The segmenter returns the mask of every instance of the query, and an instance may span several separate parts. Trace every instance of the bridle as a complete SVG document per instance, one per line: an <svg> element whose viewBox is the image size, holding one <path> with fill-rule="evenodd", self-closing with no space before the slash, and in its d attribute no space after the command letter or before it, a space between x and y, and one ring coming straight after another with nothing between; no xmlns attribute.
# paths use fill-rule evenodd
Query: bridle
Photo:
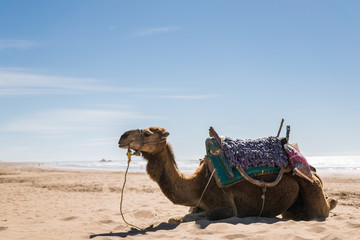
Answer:
<svg viewBox="0 0 360 240"><path fill-rule="evenodd" d="M144 144L148 144L159 143L166 142L166 138L158 141L144 141L143 135L143 131L141 129L137 129L141 137L140 145L140 149Z"/></svg>
<svg viewBox="0 0 360 240"><path fill-rule="evenodd" d="M136 129L138 132L140 136L140 146L139 148L140 150L143 145L144 147L144 144L155 144L162 143L167 141L166 138L161 140L155 141L144 141L143 132L141 129ZM130 147L130 142L128 145L128 157L132 155L140 156L141 155L139 150L135 150L134 153L131 152Z"/></svg>

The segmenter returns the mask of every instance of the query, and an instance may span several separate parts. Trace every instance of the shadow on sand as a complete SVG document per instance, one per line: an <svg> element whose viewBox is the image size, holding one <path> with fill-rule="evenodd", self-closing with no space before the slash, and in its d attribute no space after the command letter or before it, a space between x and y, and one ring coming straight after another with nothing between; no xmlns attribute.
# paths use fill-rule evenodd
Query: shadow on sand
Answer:
<svg viewBox="0 0 360 240"><path fill-rule="evenodd" d="M97 234L90 235L90 239L93 238L101 236L115 236L123 238L130 236L140 235L144 235L149 232L155 232L161 230L172 230L176 228L179 224L173 224L162 222L164 223L160 223L158 226L154 227L150 227L144 230L140 230L133 228L132 228L127 232L122 232L112 233L114 232Z"/></svg>
<svg viewBox="0 0 360 240"><path fill-rule="evenodd" d="M285 219L277 218L257 217L246 217L242 218L234 217L216 221L203 220L199 220L195 221L195 222L199 229L204 229L208 227L210 225L218 223L225 223L235 225L240 224L247 225L251 224L256 223L273 224L279 222L285 222L289 220Z"/></svg>
<svg viewBox="0 0 360 240"><path fill-rule="evenodd" d="M198 220L194 222L198 227L200 229L204 229L213 224L220 223L226 223L235 225L238 224L249 225L247 224L257 223L274 224L274 223L287 221L289 220L277 218L255 217L247 217L243 218L234 217L216 221L202 220ZM115 236L123 238L130 236L145 235L150 232L155 232L161 230L172 230L178 227L180 224L175 224L167 223L163 222L156 226L157 227L148 228L144 230L140 230L133 228L127 232L119 232L113 233L115 232L96 234L90 235L90 239L101 236Z"/></svg>

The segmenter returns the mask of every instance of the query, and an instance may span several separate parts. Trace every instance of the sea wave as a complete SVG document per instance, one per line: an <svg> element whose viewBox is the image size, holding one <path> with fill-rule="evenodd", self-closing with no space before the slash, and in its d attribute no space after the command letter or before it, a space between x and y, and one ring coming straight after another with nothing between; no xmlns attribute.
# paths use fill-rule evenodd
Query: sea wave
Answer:
<svg viewBox="0 0 360 240"><path fill-rule="evenodd" d="M360 156L313 156L311 157L306 157L310 165L316 168L318 172L360 172ZM127 166L127 160L108 160L92 161L58 162L50 164L51 167L59 168L74 169L102 170L115 171L122 171L126 170ZM198 167L200 163L199 160L191 160L181 159L177 161L178 168L182 172L194 172ZM147 161L139 157L135 158L131 162L129 167L129 171L134 172L145 172Z"/></svg>

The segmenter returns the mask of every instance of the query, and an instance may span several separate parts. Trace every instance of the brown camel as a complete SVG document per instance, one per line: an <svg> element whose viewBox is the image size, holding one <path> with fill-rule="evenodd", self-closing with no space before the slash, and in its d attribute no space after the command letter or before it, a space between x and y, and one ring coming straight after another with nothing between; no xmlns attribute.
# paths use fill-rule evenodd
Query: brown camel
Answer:
<svg viewBox="0 0 360 240"><path fill-rule="evenodd" d="M235 216L239 217L258 216L263 204L262 197L262 188L254 185L245 180L225 188L219 188L213 178L211 180L202 198L200 198L211 176L211 172L205 161L201 162L197 170L191 176L186 176L179 172L171 145L165 140L169 134L165 129L158 127L152 127L142 130L137 129L128 131L123 134L119 141L119 147L125 149L129 148L142 153L142 156L148 161L146 170L151 179L158 183L162 191L169 200L175 204L193 207L198 206L191 213L180 218L169 220L173 221L190 221L203 219L214 220L218 220ZM313 183L290 173L284 173L282 179L275 187L267 188L266 193L266 198L261 216L266 217L275 217L282 214L283 218L300 220L321 219L328 217L330 210L336 207L337 201L332 198L326 198L323 191L321 179L314 172ZM256 179L267 181L272 181L278 176L275 173L256 177Z"/></svg>

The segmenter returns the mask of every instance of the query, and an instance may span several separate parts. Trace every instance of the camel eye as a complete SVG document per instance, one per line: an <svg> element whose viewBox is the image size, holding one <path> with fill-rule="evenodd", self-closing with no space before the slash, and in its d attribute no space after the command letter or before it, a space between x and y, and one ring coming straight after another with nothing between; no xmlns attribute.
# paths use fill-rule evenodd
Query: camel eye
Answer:
<svg viewBox="0 0 360 240"><path fill-rule="evenodd" d="M126 138L130 135L128 133L124 133L122 136L124 138Z"/></svg>
<svg viewBox="0 0 360 240"><path fill-rule="evenodd" d="M147 131L142 134L146 137L149 137L151 134L151 132Z"/></svg>

